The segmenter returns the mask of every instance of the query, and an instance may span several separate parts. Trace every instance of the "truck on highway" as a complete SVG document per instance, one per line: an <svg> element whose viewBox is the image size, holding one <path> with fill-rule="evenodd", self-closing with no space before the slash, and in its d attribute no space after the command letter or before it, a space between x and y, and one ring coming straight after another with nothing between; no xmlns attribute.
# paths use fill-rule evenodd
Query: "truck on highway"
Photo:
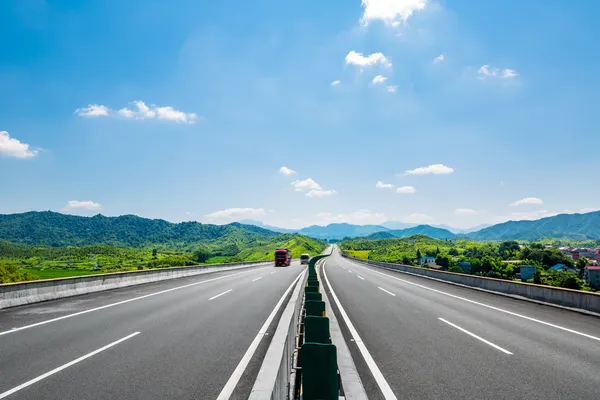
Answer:
<svg viewBox="0 0 600 400"><path fill-rule="evenodd" d="M275 266L288 266L291 264L292 254L290 250L286 248L279 248L275 250L274 259L275 257Z"/></svg>
<svg viewBox="0 0 600 400"><path fill-rule="evenodd" d="M309 264L310 256L310 255L305 253L300 256L300 260L301 264Z"/></svg>

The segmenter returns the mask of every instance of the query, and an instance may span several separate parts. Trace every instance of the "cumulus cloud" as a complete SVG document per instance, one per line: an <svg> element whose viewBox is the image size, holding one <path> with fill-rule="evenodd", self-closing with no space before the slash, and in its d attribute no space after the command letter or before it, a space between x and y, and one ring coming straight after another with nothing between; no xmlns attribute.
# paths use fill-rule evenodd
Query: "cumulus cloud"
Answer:
<svg viewBox="0 0 600 400"><path fill-rule="evenodd" d="M494 222L497 223L505 222L511 220L535 220L543 218L555 216L559 214L558 212L554 212L543 209L541 210L537 210L525 212L514 212L509 215L503 216L498 216L494 218Z"/></svg>
<svg viewBox="0 0 600 400"><path fill-rule="evenodd" d="M376 188L379 189L390 189L394 187L394 185L392 184L383 183L382 181L378 181L376 184Z"/></svg>
<svg viewBox="0 0 600 400"><path fill-rule="evenodd" d="M325 197L333 195L337 193L335 190L330 190L315 189L308 191L306 194L307 197Z"/></svg>
<svg viewBox="0 0 600 400"><path fill-rule="evenodd" d="M395 93L397 89L397 86L387 86L386 89L389 93Z"/></svg>
<svg viewBox="0 0 600 400"><path fill-rule="evenodd" d="M412 16L415 11L423 10L427 4L427 0L362 0L362 4L364 11L360 21L362 25L366 26L371 22L375 20L380 20L387 24L395 27L399 25L401 20L404 24Z"/></svg>
<svg viewBox="0 0 600 400"><path fill-rule="evenodd" d="M444 61L444 54L440 54L440 55L434 58L433 62L436 63Z"/></svg>
<svg viewBox="0 0 600 400"><path fill-rule="evenodd" d="M217 211L204 215L205 218L210 221L233 221L237 219L241 219L253 217L266 215L268 213L262 208L231 208Z"/></svg>
<svg viewBox="0 0 600 400"><path fill-rule="evenodd" d="M39 150L34 150L30 148L29 144L23 143L16 139L15 138L11 138L7 131L0 131L0 155L4 155L9 157L22 158L31 158L37 156Z"/></svg>
<svg viewBox="0 0 600 400"><path fill-rule="evenodd" d="M492 67L486 64L481 66L478 71L478 79L483 80L487 78L497 78L501 77L507 79L514 78L520 75L513 69L509 69L507 68L501 71L499 68Z"/></svg>
<svg viewBox="0 0 600 400"><path fill-rule="evenodd" d="M360 67L365 67L372 66L378 64L388 67L392 67L391 61L384 55L381 52L373 53L367 56L363 56L363 54L355 51L350 51L345 58L345 62L348 64L353 65Z"/></svg>
<svg viewBox="0 0 600 400"><path fill-rule="evenodd" d="M378 75L374 77L372 81L373 84L382 84L386 82L388 78L382 75Z"/></svg>
<svg viewBox="0 0 600 400"><path fill-rule="evenodd" d="M289 176L296 174L296 171L293 170L285 166L282 166L279 170L280 173L284 175Z"/></svg>
<svg viewBox="0 0 600 400"><path fill-rule="evenodd" d="M587 207L585 208L580 209L580 212L583 213L587 213L591 212L598 211L598 207L594 208Z"/></svg>
<svg viewBox="0 0 600 400"><path fill-rule="evenodd" d="M410 214L403 218L402 221L408 223L421 224L425 224L430 223L434 221L433 217L429 215L417 213L413 213L415 214Z"/></svg>
<svg viewBox="0 0 600 400"><path fill-rule="evenodd" d="M438 174L449 174L454 172L454 169L443 164L433 164L426 167L421 167L411 170L407 170L404 175L415 175Z"/></svg>
<svg viewBox="0 0 600 400"><path fill-rule="evenodd" d="M88 117L109 116L117 116L128 119L139 119L137 120L154 119L165 120L185 124L195 124L199 118L196 113L186 113L176 109L171 106L159 106L152 104L149 106L143 101L137 100L131 103L134 109L125 107L117 111L114 111L103 105L92 104L85 108L76 109L75 113L80 116Z"/></svg>
<svg viewBox="0 0 600 400"><path fill-rule="evenodd" d="M71 200L73 201L68 201L66 206L61 210L66 212L71 211L83 210L92 211L97 211L102 209L102 204L92 201L85 201Z"/></svg>
<svg viewBox="0 0 600 400"><path fill-rule="evenodd" d="M306 178L308 179L301 180L297 180L291 183L292 186L294 186L295 190L301 192L313 190L320 190L322 189L320 185L312 179L310 178Z"/></svg>
<svg viewBox="0 0 600 400"><path fill-rule="evenodd" d="M87 106L89 107L79 108L74 111L77 115L85 117L90 117L109 116L109 110L106 106L94 104L91 104Z"/></svg>
<svg viewBox="0 0 600 400"><path fill-rule="evenodd" d="M454 209L454 214L458 216L473 216L478 214L478 212L477 211L473 209L464 208Z"/></svg>
<svg viewBox="0 0 600 400"><path fill-rule="evenodd" d="M308 178L303 180L297 180L291 183L295 191L301 192L305 193L307 197L325 197L333 195L337 193L335 190L325 190L316 182L312 178Z"/></svg>
<svg viewBox="0 0 600 400"><path fill-rule="evenodd" d="M396 190L397 193L404 194L412 194L416 193L417 190L412 186L401 186L403 187L398 187Z"/></svg>
<svg viewBox="0 0 600 400"><path fill-rule="evenodd" d="M532 205L539 205L543 204L543 203L542 199L534 197L527 197L522 199L521 199L514 202L509 205L511 206Z"/></svg>
<svg viewBox="0 0 600 400"><path fill-rule="evenodd" d="M333 80L335 81L331 82L331 86L336 86L340 84L342 82L339 80Z"/></svg>
<svg viewBox="0 0 600 400"><path fill-rule="evenodd" d="M316 219L313 223L321 225L326 225L332 223L342 223L342 222L361 225L372 224L380 224L388 220L388 219L384 213L372 212L367 209L361 209L350 213L340 213L338 214L326 212L321 212L316 215Z"/></svg>

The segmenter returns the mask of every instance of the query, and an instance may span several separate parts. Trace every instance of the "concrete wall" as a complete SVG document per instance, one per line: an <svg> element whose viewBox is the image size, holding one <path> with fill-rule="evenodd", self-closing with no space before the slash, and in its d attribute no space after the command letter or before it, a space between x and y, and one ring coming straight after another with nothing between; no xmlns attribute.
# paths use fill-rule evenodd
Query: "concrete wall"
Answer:
<svg viewBox="0 0 600 400"><path fill-rule="evenodd" d="M426 276L437 279L506 294L558 305L566 307L590 311L600 314L600 293L595 293L526 283L448 272L404 265L381 262L353 259L353 260L375 266L388 269L407 272L414 274Z"/></svg>
<svg viewBox="0 0 600 400"><path fill-rule="evenodd" d="M273 265L269 262L234 263L168 268L94 275L15 283L0 284L0 309L21 305L107 290L153 282L220 271L248 268L260 265Z"/></svg>

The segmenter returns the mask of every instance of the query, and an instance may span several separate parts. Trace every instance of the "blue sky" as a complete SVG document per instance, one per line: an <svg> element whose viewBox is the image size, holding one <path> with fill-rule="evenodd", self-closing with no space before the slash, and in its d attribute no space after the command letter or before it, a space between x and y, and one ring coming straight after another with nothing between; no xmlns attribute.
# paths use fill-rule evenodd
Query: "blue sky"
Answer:
<svg viewBox="0 0 600 400"><path fill-rule="evenodd" d="M513 219L537 218L561 212L584 212L598 208L598 106L600 54L597 50L600 28L595 26L600 4L592 0L572 2L546 0L483 2L464 0L343 0L289 2L267 1L143 1L7 0L0 2L0 214L46 209L84 215L136 214L145 217L222 223L249 218L288 228L342 221L364 224L391 220L465 227Z"/></svg>

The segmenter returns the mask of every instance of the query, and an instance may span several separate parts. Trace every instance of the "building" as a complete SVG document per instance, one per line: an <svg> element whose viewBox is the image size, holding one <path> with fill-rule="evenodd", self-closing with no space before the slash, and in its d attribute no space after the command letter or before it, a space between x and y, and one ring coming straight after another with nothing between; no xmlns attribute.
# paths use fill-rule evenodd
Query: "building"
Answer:
<svg viewBox="0 0 600 400"><path fill-rule="evenodd" d="M471 263L469 262L458 262L458 267L460 267L466 275L471 273Z"/></svg>
<svg viewBox="0 0 600 400"><path fill-rule="evenodd" d="M426 257L420 257L419 264L421 265L426 264L430 264L435 262L435 257L424 256Z"/></svg>
<svg viewBox="0 0 600 400"><path fill-rule="evenodd" d="M569 272L577 274L577 270L572 268L570 268L564 264L557 264L549 268L551 270L566 272Z"/></svg>
<svg viewBox="0 0 600 400"><path fill-rule="evenodd" d="M536 270L536 267L531 265L521 265L520 268L520 273L521 281L526 282L528 279L532 279Z"/></svg>
<svg viewBox="0 0 600 400"><path fill-rule="evenodd" d="M590 285L591 286L595 288L600 289L600 266L587 266L586 269L586 279L587 281Z"/></svg>

